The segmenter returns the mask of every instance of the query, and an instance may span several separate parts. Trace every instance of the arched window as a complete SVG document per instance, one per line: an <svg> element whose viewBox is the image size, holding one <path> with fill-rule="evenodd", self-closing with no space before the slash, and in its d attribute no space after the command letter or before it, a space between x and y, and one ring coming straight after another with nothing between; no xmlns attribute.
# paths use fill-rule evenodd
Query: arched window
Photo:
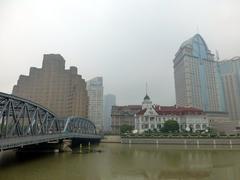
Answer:
<svg viewBox="0 0 240 180"><path fill-rule="evenodd" d="M207 125L205 124L203 124L202 127L203 129L207 129Z"/></svg>
<svg viewBox="0 0 240 180"><path fill-rule="evenodd" d="M201 129L201 128L200 124L196 124L196 128L197 130Z"/></svg>

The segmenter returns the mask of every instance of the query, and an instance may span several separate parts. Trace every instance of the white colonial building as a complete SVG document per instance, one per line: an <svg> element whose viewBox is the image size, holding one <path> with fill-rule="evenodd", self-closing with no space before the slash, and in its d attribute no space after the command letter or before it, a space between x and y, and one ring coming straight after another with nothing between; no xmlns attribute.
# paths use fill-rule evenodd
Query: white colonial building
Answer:
<svg viewBox="0 0 240 180"><path fill-rule="evenodd" d="M164 126L164 122L168 120L174 120L178 122L180 127L180 131L184 130L188 130L188 131L192 130L194 132L198 130L206 130L209 126L209 122L207 118L207 117L202 110L190 107L165 106L153 105L148 95L146 95L142 104L142 108L139 112L135 114L135 129L140 133L150 129L152 130L155 129L159 129Z"/></svg>

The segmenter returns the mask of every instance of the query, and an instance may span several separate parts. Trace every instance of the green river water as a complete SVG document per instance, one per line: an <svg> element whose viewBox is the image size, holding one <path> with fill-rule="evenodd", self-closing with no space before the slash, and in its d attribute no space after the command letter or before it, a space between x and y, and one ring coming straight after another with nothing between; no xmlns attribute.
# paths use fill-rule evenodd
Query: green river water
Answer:
<svg viewBox="0 0 240 180"><path fill-rule="evenodd" d="M5 152L0 154L0 180L163 180L194 180L192 179L201 180L240 180L240 150L220 149L189 149L172 146L140 145L106 144L101 144L94 149L101 150L101 152L80 153L76 150L68 153L52 153L36 154L22 153L17 155L13 152Z"/></svg>

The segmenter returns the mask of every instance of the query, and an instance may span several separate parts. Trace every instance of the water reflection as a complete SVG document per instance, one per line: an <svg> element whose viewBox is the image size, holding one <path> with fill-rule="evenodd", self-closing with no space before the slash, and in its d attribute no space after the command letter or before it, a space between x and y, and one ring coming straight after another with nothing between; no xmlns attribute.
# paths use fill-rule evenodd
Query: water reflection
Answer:
<svg viewBox="0 0 240 180"><path fill-rule="evenodd" d="M158 179L240 179L240 175L238 171L240 164L239 158L240 156L240 151L219 150L183 150L161 149L157 149L152 146L135 145L130 147L126 145L126 146L121 148L119 156L127 157L114 162L113 165L116 165L112 168L114 169L118 168L118 165L124 162L129 165L118 170L115 174L117 178L124 179L132 179L136 177L138 178L151 180ZM117 158L113 158L114 160L119 159Z"/></svg>
<svg viewBox="0 0 240 180"><path fill-rule="evenodd" d="M19 178L28 180L37 179L39 180L52 179L60 180L65 179L92 180L106 180L110 179L123 180L143 180L182 179L186 180L195 179L206 179L229 180L240 179L240 175L239 171L240 167L240 151L236 150L207 150L179 149L179 147L158 147L147 145L130 145L132 146L117 144L101 144L97 149L102 151L89 151L92 153L78 153L78 149L71 153L65 153L46 155L39 157L28 158L28 160L21 159L13 154L9 154L8 156L0 156L0 179L10 180L19 179ZM7 162L11 162L6 165L3 165Z"/></svg>

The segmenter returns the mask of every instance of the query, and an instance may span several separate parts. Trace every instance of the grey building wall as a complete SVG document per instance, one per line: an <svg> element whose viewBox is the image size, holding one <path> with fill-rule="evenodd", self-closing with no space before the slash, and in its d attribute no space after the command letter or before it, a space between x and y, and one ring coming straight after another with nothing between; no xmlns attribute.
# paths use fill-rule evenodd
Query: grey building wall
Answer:
<svg viewBox="0 0 240 180"><path fill-rule="evenodd" d="M140 105L129 105L127 106L114 106L113 105L111 114L112 120L112 133L116 134L120 134L120 129L122 125L129 125L133 127L134 129L135 123L135 114L141 110L142 108L142 106Z"/></svg>
<svg viewBox="0 0 240 180"><path fill-rule="evenodd" d="M105 132L109 132L111 131L111 127L112 123L111 124L112 119L111 116L112 106L116 106L116 96L112 94L106 94L108 95L104 95L104 130Z"/></svg>

